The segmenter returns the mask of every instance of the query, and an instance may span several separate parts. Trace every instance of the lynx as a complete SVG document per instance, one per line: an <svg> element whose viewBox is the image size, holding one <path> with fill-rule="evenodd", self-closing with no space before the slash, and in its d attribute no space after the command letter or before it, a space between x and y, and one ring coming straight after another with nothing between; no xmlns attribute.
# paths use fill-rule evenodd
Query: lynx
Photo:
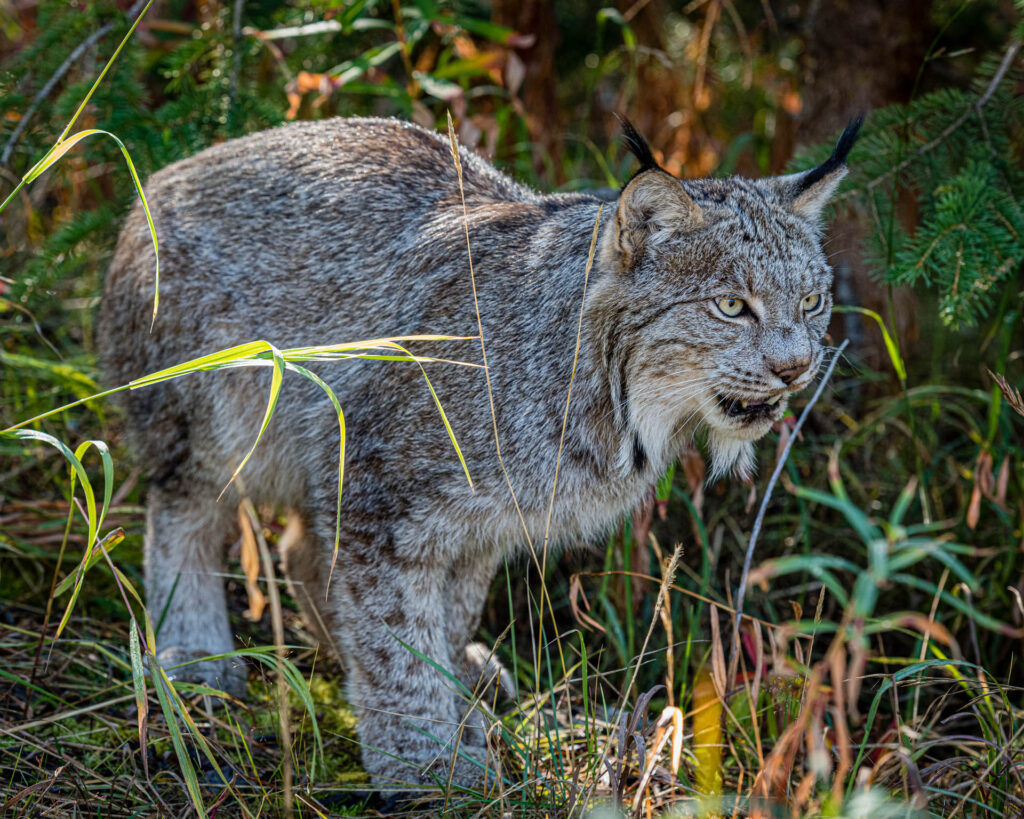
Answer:
<svg viewBox="0 0 1024 819"><path fill-rule="evenodd" d="M831 272L821 245L821 211L843 177L860 121L847 128L827 162L807 172L764 179L677 179L659 167L644 139L624 122L626 138L641 167L611 204L585 193L541 195L517 183L462 147L465 209L448 138L402 121L352 118L295 123L214 146L155 174L146 187L161 241L161 312L150 329L154 249L140 208L127 218L111 265L103 298L101 353L108 379L117 383L233 345L262 338L281 348L408 334L477 335L477 303L493 394L493 418L484 369L440 363L427 366L473 479L471 489L416 365L354 360L315 367L344 404L348 431L340 552L328 586L336 524L337 421L321 390L302 378L287 379L272 422L243 476L249 497L292 514L281 557L307 620L344 662L348 699L356 711L366 770L376 782L446 782L451 764L457 782L477 781L487 754L484 734L450 679L465 672L467 652L499 561L544 540L581 311L580 347L549 533L552 546L592 541L634 507L698 430L704 429L715 475L752 470L752 444L782 417L789 397L815 378L831 308ZM161 659L169 665L233 649L221 571L238 501L234 488L217 498L261 424L269 372L234 370L196 375L133 392L126 398L129 431L148 476L145 572L149 611L166 613L157 640ZM185 669L230 691L240 691L241 669L219 660ZM447 343L442 356L481 364L479 339ZM588 253L601 207L595 258L583 299ZM521 518L496 453L494 428ZM466 227L475 268L475 295L468 265Z"/></svg>

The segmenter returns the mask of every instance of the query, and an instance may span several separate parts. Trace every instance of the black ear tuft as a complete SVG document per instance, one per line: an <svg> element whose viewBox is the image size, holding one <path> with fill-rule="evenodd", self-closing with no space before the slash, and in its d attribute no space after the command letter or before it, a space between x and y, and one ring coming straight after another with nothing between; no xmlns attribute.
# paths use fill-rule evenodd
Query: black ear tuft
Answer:
<svg viewBox="0 0 1024 819"><path fill-rule="evenodd" d="M631 151L641 163L641 167L637 174L652 169L661 169L654 157L646 140L624 116L616 113L616 117L620 122L627 145Z"/></svg>
<svg viewBox="0 0 1024 819"><path fill-rule="evenodd" d="M865 116L861 114L851 121L843 131L829 159L803 176L793 195L798 196L845 164L848 155L856 141Z"/></svg>

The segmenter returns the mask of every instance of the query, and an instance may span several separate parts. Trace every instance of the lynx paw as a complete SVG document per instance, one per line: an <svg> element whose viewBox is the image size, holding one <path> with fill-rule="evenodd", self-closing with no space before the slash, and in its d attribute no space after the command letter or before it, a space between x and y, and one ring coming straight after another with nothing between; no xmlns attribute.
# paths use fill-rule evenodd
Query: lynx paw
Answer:
<svg viewBox="0 0 1024 819"><path fill-rule="evenodd" d="M235 698L243 698L247 691L247 676L244 666L229 659L206 660L185 665L180 664L208 656L208 652L200 650L189 650L175 646L160 650L157 655L160 665L164 669L171 680L197 683L220 690Z"/></svg>
<svg viewBox="0 0 1024 819"><path fill-rule="evenodd" d="M496 684L502 698L514 699L516 695L515 681L511 674L494 655L489 647L480 642L472 642L465 647L463 667L465 672L464 681L469 689L479 696ZM490 697L482 696L486 700Z"/></svg>
<svg viewBox="0 0 1024 819"><path fill-rule="evenodd" d="M421 770L421 779L425 782L431 782L446 790L449 781L459 787L474 791L480 790L486 782L494 785L496 778L494 753L489 755L486 746L464 741L458 744L458 752L454 761L454 770L452 770L452 758L446 754L436 758Z"/></svg>

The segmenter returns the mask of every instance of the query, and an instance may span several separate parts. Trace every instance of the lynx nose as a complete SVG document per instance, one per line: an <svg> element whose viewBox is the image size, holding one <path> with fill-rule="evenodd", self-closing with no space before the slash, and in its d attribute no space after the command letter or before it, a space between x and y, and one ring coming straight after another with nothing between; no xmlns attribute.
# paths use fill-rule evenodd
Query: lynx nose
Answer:
<svg viewBox="0 0 1024 819"><path fill-rule="evenodd" d="M810 363L810 359L805 359L797 361L790 362L789 366L782 368L777 368L774 364L771 368L773 372L784 384L788 385L794 381L808 370Z"/></svg>

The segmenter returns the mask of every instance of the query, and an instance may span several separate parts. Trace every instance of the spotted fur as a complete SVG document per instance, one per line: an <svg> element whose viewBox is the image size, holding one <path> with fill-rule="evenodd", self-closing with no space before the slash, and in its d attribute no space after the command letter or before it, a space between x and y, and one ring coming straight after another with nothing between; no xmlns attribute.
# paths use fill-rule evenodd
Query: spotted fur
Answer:
<svg viewBox="0 0 1024 819"><path fill-rule="evenodd" d="M160 238L161 312L150 332L153 255L144 215L137 209L126 222L108 275L101 316L101 354L112 384L249 340L265 339L282 348L401 334L477 334L458 182L446 138L405 122L375 119L337 119L293 124L218 145L156 173L146 186ZM443 363L427 367L475 480L471 492L416 365L352 360L311 367L333 387L345 409L348 431L340 558L326 589L335 524L337 431L335 415L320 389L298 376L287 378L274 418L243 479L252 499L293 513L283 559L311 622L342 655L368 770L377 781L444 782L455 741L470 758L487 757L480 724L450 681L416 653L457 674L462 669L494 571L503 556L523 552L526 540L497 459L483 370ZM820 244L820 210L845 170L841 161L812 178L676 180L655 165L642 168L600 219L599 249L583 308L582 342L552 518L552 544L566 545L597 538L633 507L697 431L705 428L716 473L751 470L751 446L783 412L787 395L809 384L822 360L821 340L829 317L831 273ZM539 195L462 149L468 223L502 453L533 543L543 541L583 292L587 252L602 202L587 194ZM231 491L218 503L218 494L259 428L271 374L263 369L202 373L127 394L129 429L149 479L145 570L150 612L166 611L158 648L172 659L230 650L232 641L219 572L234 518ZM479 342L413 345L417 351L480 363ZM234 669L209 663L200 670L212 682L235 685ZM770 410L731 416L727 408L780 396ZM731 319L716 305L726 297L744 299L751 312ZM478 780L479 766L458 760L456 779ZM821 307L808 315L800 301L821 293ZM776 373L800 371L788 384Z"/></svg>

